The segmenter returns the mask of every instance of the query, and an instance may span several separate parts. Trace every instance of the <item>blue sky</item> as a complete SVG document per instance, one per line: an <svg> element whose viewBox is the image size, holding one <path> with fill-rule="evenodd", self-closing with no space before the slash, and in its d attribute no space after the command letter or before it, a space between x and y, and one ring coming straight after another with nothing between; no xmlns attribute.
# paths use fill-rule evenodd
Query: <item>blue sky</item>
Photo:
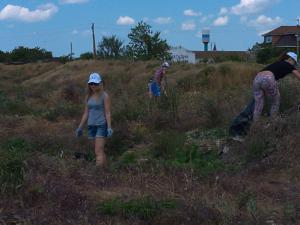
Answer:
<svg viewBox="0 0 300 225"><path fill-rule="evenodd" d="M92 51L91 23L95 23L96 42L99 42L103 36L116 35L127 44L130 28L142 20L151 25L154 31L160 31L162 36L171 46L182 46L190 50L204 50L201 41L201 33L203 29L210 29L211 42L216 44L218 50L246 50L256 42L262 42L261 34L282 25L296 25L300 14L300 0L163 0L153 0L149 1L135 0L0 0L0 51L10 51L17 46L40 47L52 51L55 56L66 55L70 52L70 43L73 42L73 49L77 57L83 52Z"/></svg>

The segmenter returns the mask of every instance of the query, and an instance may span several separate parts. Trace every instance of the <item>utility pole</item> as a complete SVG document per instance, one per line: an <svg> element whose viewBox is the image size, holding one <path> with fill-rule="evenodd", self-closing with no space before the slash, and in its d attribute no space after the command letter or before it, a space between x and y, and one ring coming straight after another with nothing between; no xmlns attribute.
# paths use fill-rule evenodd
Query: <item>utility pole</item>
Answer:
<svg viewBox="0 0 300 225"><path fill-rule="evenodd" d="M73 51L72 43L71 41L70 48L70 61L72 61Z"/></svg>
<svg viewBox="0 0 300 225"><path fill-rule="evenodd" d="M296 39L297 53L298 58L299 56L299 40L300 40L299 36L300 22L300 17L298 17L297 20L297 32Z"/></svg>
<svg viewBox="0 0 300 225"><path fill-rule="evenodd" d="M95 61L96 59L96 47L95 38L94 27L94 23L92 23L92 29L93 43L93 55Z"/></svg>

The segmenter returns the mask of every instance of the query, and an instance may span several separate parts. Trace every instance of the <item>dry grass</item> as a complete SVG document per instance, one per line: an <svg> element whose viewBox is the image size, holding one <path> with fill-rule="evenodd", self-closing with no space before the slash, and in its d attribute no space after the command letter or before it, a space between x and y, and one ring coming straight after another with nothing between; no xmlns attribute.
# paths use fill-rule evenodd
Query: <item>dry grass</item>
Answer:
<svg viewBox="0 0 300 225"><path fill-rule="evenodd" d="M233 172L218 172L202 176L200 172L186 165L181 167L170 166L161 159L157 160L152 157L153 146L158 143L156 137L164 138L162 134L169 135L168 139L177 138L171 134L175 132L180 134L196 128L204 132L208 129L217 129L224 130L233 117L241 110L250 98L252 79L261 66L253 64L228 62L214 65L201 64L197 65L174 64L167 73L169 86L168 97L156 103L150 103L146 94L148 81L160 62L88 61L75 61L64 65L55 63L14 66L0 65L0 91L5 94L5 102L15 103L0 116L0 145L15 137L25 141L33 148L25 162L25 173L23 185L19 187L16 197L1 193L0 210L0 221L17 223L23 220L23 224L195 224L267 224L266 220L272 220L277 224L292 224L299 220L298 204L300 179L298 162L299 158L299 115L292 110L281 120L265 129L265 120L251 130L245 144L232 144L230 153L222 158L226 166L237 166ZM105 86L112 99L113 126L115 131L114 138L108 142L107 149L111 164L109 168L101 170L95 168L93 162L77 161L72 159L74 152L90 152L93 146L84 138L74 139L74 130L79 122L88 74L94 71L100 72L104 76ZM118 198L125 202L134 199L142 199L146 197L158 201L165 199L175 200L177 204L175 209L166 209L147 220L133 216L123 216L136 214L120 213L114 216L105 215L95 209L98 204L111 199ZM284 103L282 107L283 112L295 103L294 99L300 94L293 79L286 79L281 86ZM30 110L20 112L20 107L25 106ZM9 107L0 101L1 107Z"/></svg>

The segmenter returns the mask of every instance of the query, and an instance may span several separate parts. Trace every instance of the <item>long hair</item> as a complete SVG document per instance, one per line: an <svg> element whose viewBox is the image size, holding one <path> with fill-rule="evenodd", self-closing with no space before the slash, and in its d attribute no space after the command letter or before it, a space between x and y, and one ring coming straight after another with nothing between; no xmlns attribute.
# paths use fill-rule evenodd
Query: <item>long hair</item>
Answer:
<svg viewBox="0 0 300 225"><path fill-rule="evenodd" d="M88 101L91 96L92 96L93 92L89 85L87 83L87 90L86 101ZM99 85L100 89L99 93L103 92L104 90L104 85L102 81Z"/></svg>
<svg viewBox="0 0 300 225"><path fill-rule="evenodd" d="M283 61L288 59L289 58L291 57L287 55L287 52L289 51L285 51L281 53L277 60L278 61Z"/></svg>

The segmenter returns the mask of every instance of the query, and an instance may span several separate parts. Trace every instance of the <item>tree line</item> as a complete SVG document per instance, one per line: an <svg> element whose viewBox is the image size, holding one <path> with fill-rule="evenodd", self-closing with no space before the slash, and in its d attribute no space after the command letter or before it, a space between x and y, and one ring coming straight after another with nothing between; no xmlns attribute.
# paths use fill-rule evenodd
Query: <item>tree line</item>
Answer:
<svg viewBox="0 0 300 225"><path fill-rule="evenodd" d="M149 60L153 59L160 60L168 60L172 57L169 52L170 47L166 41L160 37L161 32L154 32L149 24L142 21L133 27L128 35L129 43L125 45L125 42L120 39L115 35L107 36L103 36L101 41L97 45L97 51L96 55L98 59L119 59L142 60ZM9 52L4 52L0 50L0 62L8 63L13 62L35 62L40 60L44 61L57 60L64 63L72 59L72 55L65 55L54 59L52 52L38 47L30 48L20 46ZM264 64L269 63L279 56L283 49L273 47L269 44L261 43L263 44L257 43L247 50L255 52L256 58L256 62ZM93 52L86 52L80 55L79 59L93 59Z"/></svg>
<svg viewBox="0 0 300 225"><path fill-rule="evenodd" d="M97 58L102 59L120 59L125 58L133 60L151 60L149 59L165 60L170 59L170 54L168 51L170 48L166 40L163 40L160 36L160 32L156 32L152 31L151 26L142 21L133 27L128 35L129 41L127 45L115 35L108 36L104 36L97 46ZM4 63L19 62L23 63L41 61L49 61L54 60L52 52L38 47L31 48L20 46L9 52L4 52L0 50L0 62ZM79 59L93 59L93 52L87 52L80 55ZM72 55L65 55L54 59L63 62L72 59Z"/></svg>
<svg viewBox="0 0 300 225"><path fill-rule="evenodd" d="M102 40L98 43L97 50L97 58L115 59L126 58L134 60L149 60L151 59L166 60L171 58L169 51L170 48L166 40L163 40L160 36L160 32L156 32L152 31L151 26L145 22L141 21L135 27L131 28L131 32L128 34L129 42L127 45L115 35L107 36L102 37ZM80 59L89 59L93 58L93 54L90 52L81 54Z"/></svg>

